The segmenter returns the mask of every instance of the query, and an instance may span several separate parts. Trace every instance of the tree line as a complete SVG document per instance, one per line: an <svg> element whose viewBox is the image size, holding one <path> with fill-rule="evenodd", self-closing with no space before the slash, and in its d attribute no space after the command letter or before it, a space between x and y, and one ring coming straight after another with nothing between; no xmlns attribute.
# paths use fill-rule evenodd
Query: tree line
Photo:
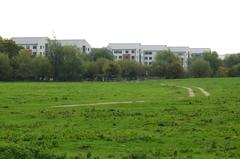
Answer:
<svg viewBox="0 0 240 159"><path fill-rule="evenodd" d="M0 38L0 81L47 81L51 80L58 81L70 81L93 80L103 81L116 80L132 80L150 78L163 78L172 79L176 78L199 77L231 77L240 76L240 54L235 54L227 56L224 60L219 59L217 52L204 52L201 56L192 58L188 61L189 69L184 69L180 60L172 51L166 51L160 52L156 55L155 60L152 64L148 66L140 64L134 61L125 60L119 61L114 61L114 57L111 52L105 48L94 49L88 54L80 52L80 49L74 46L62 46L55 40L49 41L48 53L44 56L33 56L30 50L24 49L23 47L16 45L14 41Z"/></svg>

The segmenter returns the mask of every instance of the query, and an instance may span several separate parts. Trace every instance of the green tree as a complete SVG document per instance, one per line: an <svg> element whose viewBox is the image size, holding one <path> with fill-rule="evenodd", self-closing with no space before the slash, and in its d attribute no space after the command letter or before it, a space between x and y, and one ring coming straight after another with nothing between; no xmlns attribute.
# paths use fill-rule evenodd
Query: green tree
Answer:
<svg viewBox="0 0 240 159"><path fill-rule="evenodd" d="M218 58L218 53L214 51L213 52L209 51L211 52L204 52L202 55L202 56L204 60L209 62L212 72L212 76L216 75L216 73L218 69L219 66L221 66L221 59Z"/></svg>
<svg viewBox="0 0 240 159"><path fill-rule="evenodd" d="M10 80L11 78L12 68L10 64L10 61L8 56L2 53L0 53L0 80Z"/></svg>
<svg viewBox="0 0 240 159"><path fill-rule="evenodd" d="M239 77L240 75L240 64L235 64L237 65L233 65L229 70L229 76L234 77Z"/></svg>
<svg viewBox="0 0 240 159"><path fill-rule="evenodd" d="M19 46L12 40L4 39L0 38L0 52L7 54L9 57L10 58L12 58L18 55L18 52L22 49L24 48L20 46Z"/></svg>
<svg viewBox="0 0 240 159"><path fill-rule="evenodd" d="M231 67L235 65L240 64L240 53L236 54L234 54L226 56L224 60L224 64L228 67Z"/></svg>
<svg viewBox="0 0 240 159"><path fill-rule="evenodd" d="M211 71L210 65L209 62L206 61L202 59L196 59L191 62L189 70L191 75L194 77L206 77L210 75Z"/></svg>
<svg viewBox="0 0 240 159"><path fill-rule="evenodd" d="M145 67L142 65L136 62L137 61L121 60L123 61L119 61L118 64L120 65L121 69L121 76L126 79L129 80L136 80L136 79L144 77L146 73Z"/></svg>
<svg viewBox="0 0 240 159"><path fill-rule="evenodd" d="M106 81L105 80L104 70L103 69L105 64L109 62L109 60L105 58L99 58L99 60L98 58L96 62L97 72L97 78L102 81Z"/></svg>
<svg viewBox="0 0 240 159"><path fill-rule="evenodd" d="M83 65L82 57L79 48L78 48L74 46L64 46L63 49L64 58L63 63L63 70L62 74L63 80L72 80L76 81L77 80L81 80L84 72Z"/></svg>
<svg viewBox="0 0 240 159"><path fill-rule="evenodd" d="M111 61L107 63L106 63L103 68L103 70L105 77L106 77L110 80L112 80L114 78L120 77L119 76L121 72L121 70L120 65L112 61Z"/></svg>
<svg viewBox="0 0 240 159"><path fill-rule="evenodd" d="M98 72L98 68L96 64L96 62L90 62L88 61L84 63L84 78L88 80L95 80L97 77Z"/></svg>
<svg viewBox="0 0 240 159"><path fill-rule="evenodd" d="M229 72L229 68L224 66L220 66L217 71L216 74L217 77L227 77Z"/></svg>
<svg viewBox="0 0 240 159"><path fill-rule="evenodd" d="M60 80L61 76L62 71L63 73L64 57L64 53L63 48L60 43L57 42L57 40L49 40L48 43L48 50L49 48L47 55L47 56L49 59L52 65L53 71L53 76L54 80Z"/></svg>
<svg viewBox="0 0 240 159"><path fill-rule="evenodd" d="M19 53L16 58L16 66L17 64L16 73L17 79L24 80L29 80L33 79L32 61L32 59L31 52L28 51L30 50L28 50L23 49L19 51Z"/></svg>
<svg viewBox="0 0 240 159"><path fill-rule="evenodd" d="M52 67L50 62L48 58L46 57L41 56L37 56L33 58L32 63L32 68L31 66L33 74L35 80L49 80L52 76Z"/></svg>
<svg viewBox="0 0 240 159"><path fill-rule="evenodd" d="M183 67L178 57L174 53L169 50L167 51L159 52L156 56L154 61L151 67L151 75L157 76L165 78L177 78L182 76L183 74Z"/></svg>
<svg viewBox="0 0 240 159"><path fill-rule="evenodd" d="M95 48L93 49L92 50L90 54L88 54L88 57L91 62L92 61L97 61L97 59L102 58L108 59L109 60L113 60L114 58L114 57L111 51L105 48Z"/></svg>

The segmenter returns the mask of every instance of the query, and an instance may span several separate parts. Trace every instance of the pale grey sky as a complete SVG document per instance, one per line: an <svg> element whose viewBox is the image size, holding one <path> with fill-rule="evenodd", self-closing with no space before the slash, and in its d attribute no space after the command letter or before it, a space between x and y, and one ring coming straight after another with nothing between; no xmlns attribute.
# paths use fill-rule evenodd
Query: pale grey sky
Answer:
<svg viewBox="0 0 240 159"><path fill-rule="evenodd" d="M240 0L2 0L0 4L0 36L6 38L10 38L14 36L46 36L51 37L53 30L59 39L67 38L65 39L84 38L94 47L101 47L105 46L110 42L136 42L144 44L157 44L173 46L208 47L219 52L220 54L236 52L240 52L240 23L239 19L240 13Z"/></svg>

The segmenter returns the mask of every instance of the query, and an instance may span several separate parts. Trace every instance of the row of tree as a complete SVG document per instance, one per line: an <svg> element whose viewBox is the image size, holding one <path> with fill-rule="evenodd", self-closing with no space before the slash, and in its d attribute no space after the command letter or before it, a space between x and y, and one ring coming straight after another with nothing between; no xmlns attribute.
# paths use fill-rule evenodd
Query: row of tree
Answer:
<svg viewBox="0 0 240 159"><path fill-rule="evenodd" d="M103 48L99 49L93 49L91 53L87 54L79 52L81 50L74 46L62 46L55 40L49 42L49 50L46 56L32 56L30 50L27 50L15 44L13 41L0 38L0 80L31 80L35 81L44 80L67 81L94 80L101 80L101 81L117 79L123 79L132 80L156 77L161 78L172 78L195 77L215 77L240 76L240 54L230 55L223 60L219 60L217 52L207 52L198 57L195 57L189 60L189 65L188 69L184 69L180 60L172 51L165 51L157 54L152 65L148 66L140 64L134 61L125 60L119 61L114 61L114 58L112 54L109 50Z"/></svg>

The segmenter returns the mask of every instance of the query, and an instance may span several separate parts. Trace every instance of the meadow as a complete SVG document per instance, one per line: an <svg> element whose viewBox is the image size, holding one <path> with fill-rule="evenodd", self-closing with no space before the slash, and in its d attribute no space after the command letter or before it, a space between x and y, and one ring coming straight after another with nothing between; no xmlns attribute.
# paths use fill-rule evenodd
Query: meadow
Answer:
<svg viewBox="0 0 240 159"><path fill-rule="evenodd" d="M0 158L8 159L15 158L49 158L57 158L61 159L68 158L83 159L87 158L96 159L106 159L110 158L123 159L131 159L188 158L240 158L240 78L209 78L204 79L153 80L139 81L107 82L0 82ZM189 97L187 90L178 86L192 87L195 97ZM197 87L200 87L209 92L210 96L206 97ZM109 102L121 102L112 104L104 104ZM96 103L103 103L103 104L93 105ZM66 106L67 107L56 107L54 106Z"/></svg>

